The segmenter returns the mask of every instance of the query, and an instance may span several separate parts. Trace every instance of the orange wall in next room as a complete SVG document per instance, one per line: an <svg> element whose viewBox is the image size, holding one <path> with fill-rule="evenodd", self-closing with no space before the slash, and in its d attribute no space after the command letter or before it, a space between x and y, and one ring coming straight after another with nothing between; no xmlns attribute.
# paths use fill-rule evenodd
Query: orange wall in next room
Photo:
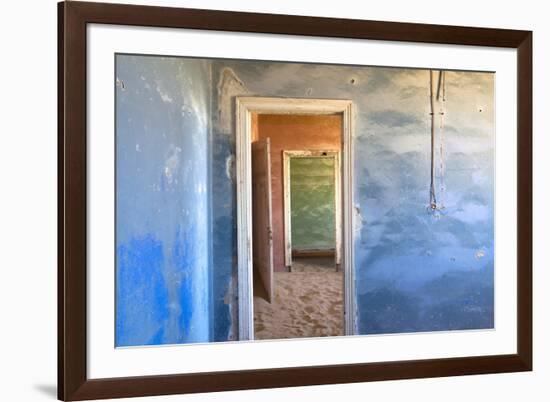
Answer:
<svg viewBox="0 0 550 402"><path fill-rule="evenodd" d="M285 271L284 250L284 220L283 197L283 150L341 150L342 115L261 115L253 116L252 123L253 140L257 139L270 138L271 146L271 156L273 235L274 270L279 271Z"/></svg>

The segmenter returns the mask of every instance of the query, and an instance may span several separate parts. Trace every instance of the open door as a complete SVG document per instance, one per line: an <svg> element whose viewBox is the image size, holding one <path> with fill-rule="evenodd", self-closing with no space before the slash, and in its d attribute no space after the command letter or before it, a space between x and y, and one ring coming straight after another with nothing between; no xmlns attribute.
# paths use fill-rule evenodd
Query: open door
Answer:
<svg viewBox="0 0 550 402"><path fill-rule="evenodd" d="M273 247L272 214L271 177L270 144L269 138L252 142L252 185L253 239L253 259L254 271L259 274L267 295L267 301L271 303L273 296Z"/></svg>

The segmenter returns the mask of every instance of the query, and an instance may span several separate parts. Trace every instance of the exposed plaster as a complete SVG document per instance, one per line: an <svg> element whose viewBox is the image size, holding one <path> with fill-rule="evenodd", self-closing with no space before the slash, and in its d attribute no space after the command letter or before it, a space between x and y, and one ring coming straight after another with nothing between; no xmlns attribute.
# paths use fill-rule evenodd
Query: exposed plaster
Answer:
<svg viewBox="0 0 550 402"><path fill-rule="evenodd" d="M234 97L246 95L250 93L244 84L230 67L224 67L220 73L220 76L217 87L218 95L218 110L217 129L219 133L230 134L233 126L234 112L233 102Z"/></svg>
<svg viewBox="0 0 550 402"><path fill-rule="evenodd" d="M363 218L361 214L361 209L360 204L356 203L353 210L354 214L353 219L354 237L357 238L361 236L361 233L363 225Z"/></svg>
<svg viewBox="0 0 550 402"><path fill-rule="evenodd" d="M227 338L228 341L233 341L238 340L238 301L236 297L238 293L238 282L236 277L232 276L229 283L228 289L224 297L224 303L229 306L230 323L231 323L228 329Z"/></svg>
<svg viewBox="0 0 550 402"><path fill-rule="evenodd" d="M116 85L121 88L121 90L125 91L125 85L124 81L120 80L117 76L116 81Z"/></svg>
<svg viewBox="0 0 550 402"><path fill-rule="evenodd" d="M235 164L235 155L231 155L226 158L226 174L227 178L233 182L235 182L236 177Z"/></svg>

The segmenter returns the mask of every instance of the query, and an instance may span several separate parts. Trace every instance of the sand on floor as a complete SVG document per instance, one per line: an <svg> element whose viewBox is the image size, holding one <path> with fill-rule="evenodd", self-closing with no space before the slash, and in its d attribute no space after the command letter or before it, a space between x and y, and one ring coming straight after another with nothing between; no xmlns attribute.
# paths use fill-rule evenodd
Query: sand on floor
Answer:
<svg viewBox="0 0 550 402"><path fill-rule="evenodd" d="M270 305L263 297L255 295L254 300L254 323L255 339L274 339L308 337L336 336L343 335L343 272L336 272L332 261L319 259L304 259L293 261L293 272L275 272L274 299Z"/></svg>

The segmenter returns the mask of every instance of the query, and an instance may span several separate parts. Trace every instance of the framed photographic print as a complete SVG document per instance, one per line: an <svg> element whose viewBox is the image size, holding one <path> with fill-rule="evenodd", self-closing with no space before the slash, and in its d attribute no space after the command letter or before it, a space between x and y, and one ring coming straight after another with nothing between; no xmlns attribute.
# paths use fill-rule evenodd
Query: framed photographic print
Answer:
<svg viewBox="0 0 550 402"><path fill-rule="evenodd" d="M532 370L532 32L524 31L80 2L59 2L59 378L59 399L76 400L520 371Z"/></svg>

